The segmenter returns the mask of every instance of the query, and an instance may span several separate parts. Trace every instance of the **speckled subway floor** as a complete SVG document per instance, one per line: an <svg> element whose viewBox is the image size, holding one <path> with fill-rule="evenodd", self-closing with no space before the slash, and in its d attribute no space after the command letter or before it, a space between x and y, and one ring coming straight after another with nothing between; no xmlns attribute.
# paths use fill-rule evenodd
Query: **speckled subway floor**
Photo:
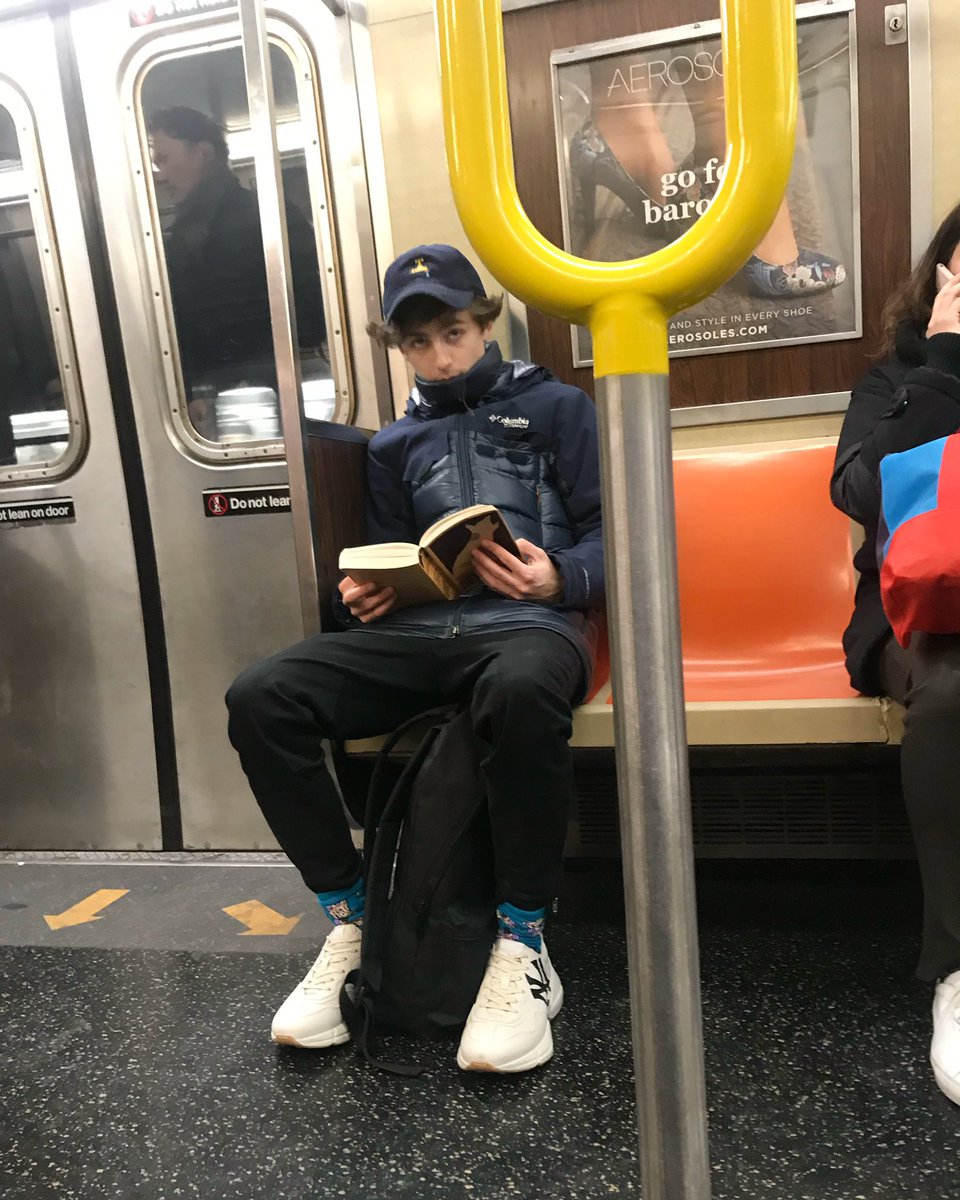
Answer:
<svg viewBox="0 0 960 1200"><path fill-rule="evenodd" d="M0 869L0 1008L3 1084L0 1094L0 1193L7 1199L135 1197L145 1200L373 1197L584 1199L639 1194L623 927L615 874L569 871L558 917L550 931L551 951L565 982L567 1003L555 1025L556 1059L538 1072L512 1079L458 1072L452 1045L389 1040L386 1051L420 1060L429 1070L415 1081L385 1076L367 1069L348 1047L313 1053L272 1046L267 1037L270 1015L309 961L324 923L310 910L290 935L249 937L221 912L257 888L280 912L298 885L288 868L249 867L243 877L212 864L191 867L191 877L156 865L150 881L88 865L28 863L36 877ZM926 1065L930 989L912 979L919 897L912 866L757 867L702 864L698 882L713 1192L715 1199L840 1200L955 1197L960 1189L960 1112L939 1096ZM115 906L115 931L128 900L125 932L108 935L109 908L97 925L50 931L37 914L55 914L95 879L98 887L130 890ZM134 911L141 886L149 891L137 946ZM169 900L173 933L167 945L159 935ZM194 935L184 934L182 908L195 912Z"/></svg>

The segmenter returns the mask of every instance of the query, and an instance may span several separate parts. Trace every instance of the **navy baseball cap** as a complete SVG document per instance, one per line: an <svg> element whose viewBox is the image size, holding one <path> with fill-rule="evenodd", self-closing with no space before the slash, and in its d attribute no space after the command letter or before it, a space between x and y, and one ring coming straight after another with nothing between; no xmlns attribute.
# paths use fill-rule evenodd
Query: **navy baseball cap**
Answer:
<svg viewBox="0 0 960 1200"><path fill-rule="evenodd" d="M450 245L432 244L417 246L401 255L388 267L384 277L383 306L385 320L391 321L399 306L412 296L430 296L457 310L467 309L475 298L485 296L484 286L475 268L461 252Z"/></svg>

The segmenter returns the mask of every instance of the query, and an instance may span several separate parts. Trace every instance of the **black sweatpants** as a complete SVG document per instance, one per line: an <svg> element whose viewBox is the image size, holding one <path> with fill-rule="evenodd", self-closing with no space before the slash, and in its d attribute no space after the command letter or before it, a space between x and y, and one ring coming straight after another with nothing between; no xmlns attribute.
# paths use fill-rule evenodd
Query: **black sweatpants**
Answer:
<svg viewBox="0 0 960 1200"><path fill-rule="evenodd" d="M355 882L361 868L339 797L324 762L321 739L342 740L385 734L408 718L439 704L469 701L475 734L481 746L481 764L493 831L498 901L533 910L548 904L557 891L572 783L571 704L583 687L583 666L577 650L563 635L551 630L528 629L442 639L360 630L316 635L248 669L240 675L228 691L229 733L255 797L278 842L314 892L336 891Z"/></svg>
<svg viewBox="0 0 960 1200"><path fill-rule="evenodd" d="M880 675L885 694L906 705L905 728L901 751L901 769L903 793L917 851L923 887L924 908L922 949L917 974L922 979L933 980L960 969L960 636L913 635L909 649L902 649L892 636L884 648L880 663Z"/></svg>

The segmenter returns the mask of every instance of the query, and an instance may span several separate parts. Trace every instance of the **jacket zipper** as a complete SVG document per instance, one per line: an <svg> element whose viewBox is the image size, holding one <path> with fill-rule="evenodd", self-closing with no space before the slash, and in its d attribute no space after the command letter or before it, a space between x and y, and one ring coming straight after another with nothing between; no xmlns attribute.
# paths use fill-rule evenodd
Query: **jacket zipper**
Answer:
<svg viewBox="0 0 960 1200"><path fill-rule="evenodd" d="M449 627L447 637L454 638L460 636L462 615L464 610L464 606L461 602L452 615L452 622Z"/></svg>
<svg viewBox="0 0 960 1200"><path fill-rule="evenodd" d="M458 424L457 433L457 452L461 483L461 507L468 507L477 502L474 493L474 483L466 430L462 424Z"/></svg>
<svg viewBox="0 0 960 1200"><path fill-rule="evenodd" d="M468 435L460 417L458 421L456 434L457 442L457 454L461 485L461 507L468 507L477 501L474 492L474 481L469 451ZM448 636L452 638L460 637L460 624L464 606L461 604L454 614Z"/></svg>

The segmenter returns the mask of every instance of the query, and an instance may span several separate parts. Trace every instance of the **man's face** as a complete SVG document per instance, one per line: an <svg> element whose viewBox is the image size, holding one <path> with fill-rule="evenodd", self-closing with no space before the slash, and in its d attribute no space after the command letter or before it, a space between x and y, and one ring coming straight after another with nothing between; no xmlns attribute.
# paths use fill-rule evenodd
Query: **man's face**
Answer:
<svg viewBox="0 0 960 1200"><path fill-rule="evenodd" d="M206 174L214 157L212 147L207 142L193 143L176 138L158 130L152 136L152 155L158 182L165 184L173 201L178 204L196 187Z"/></svg>
<svg viewBox="0 0 960 1200"><path fill-rule="evenodd" d="M485 339L490 329L490 325L481 328L467 310L442 314L429 322L416 326L404 335L399 348L418 376L427 381L440 381L453 378L469 371L485 354Z"/></svg>

